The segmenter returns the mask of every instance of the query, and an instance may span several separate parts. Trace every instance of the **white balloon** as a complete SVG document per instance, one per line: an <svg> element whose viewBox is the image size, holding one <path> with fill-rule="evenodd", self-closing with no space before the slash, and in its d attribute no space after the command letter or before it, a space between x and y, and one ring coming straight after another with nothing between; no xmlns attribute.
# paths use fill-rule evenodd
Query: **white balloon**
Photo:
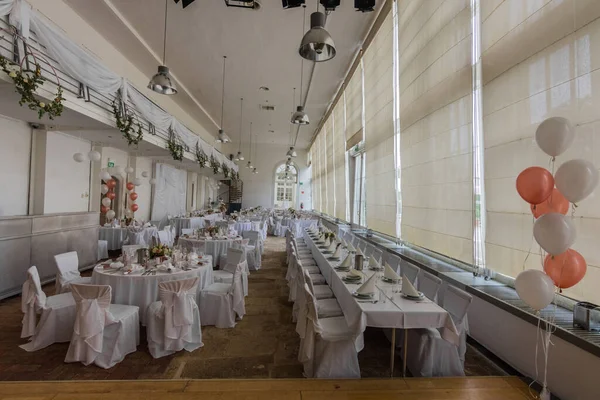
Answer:
<svg viewBox="0 0 600 400"><path fill-rule="evenodd" d="M547 154L553 157L557 156L565 152L571 145L574 139L574 128L568 119L560 117L551 117L541 123L536 130L535 139L539 147Z"/></svg>
<svg viewBox="0 0 600 400"><path fill-rule="evenodd" d="M101 159L101 154L97 151L90 151L88 154L88 158L92 161L100 161Z"/></svg>
<svg viewBox="0 0 600 400"><path fill-rule="evenodd" d="M86 156L84 154L80 153L75 153L73 156L74 161L80 163L86 160Z"/></svg>
<svg viewBox="0 0 600 400"><path fill-rule="evenodd" d="M100 178L105 182L111 179L113 179L112 178L111 174L106 171L102 171L100 175Z"/></svg>
<svg viewBox="0 0 600 400"><path fill-rule="evenodd" d="M109 210L108 212L107 210L106 217L109 221L110 220L114 219L115 215L115 211L113 210Z"/></svg>
<svg viewBox="0 0 600 400"><path fill-rule="evenodd" d="M536 242L548 253L555 256L563 253L571 247L575 241L576 237L576 230L573 222L571 218L559 213L549 213L541 216L534 222L533 233Z"/></svg>
<svg viewBox="0 0 600 400"><path fill-rule="evenodd" d="M555 294L554 289L554 283L552 279L542 271L538 270L530 269L522 272L518 275L515 281L515 288L520 298L533 309L538 311L546 307L552 303Z"/></svg>
<svg viewBox="0 0 600 400"><path fill-rule="evenodd" d="M114 167L114 170L116 175L120 175L122 176L125 172L123 168L119 166L115 166L117 167Z"/></svg>
<svg viewBox="0 0 600 400"><path fill-rule="evenodd" d="M157 179L153 178L149 180L149 182L151 185L155 185L156 184L156 180Z"/></svg>
<svg viewBox="0 0 600 400"><path fill-rule="evenodd" d="M132 180L132 182L135 186L139 186L142 185L142 180L140 178L136 178Z"/></svg>
<svg viewBox="0 0 600 400"><path fill-rule="evenodd" d="M577 203L589 196L594 190L598 184L599 180L599 176L598 171L593 164L589 161L581 159L574 159L566 162L561 165L556 172L555 177L555 183L557 188L564 196L568 200L572 203Z"/></svg>
<svg viewBox="0 0 600 400"><path fill-rule="evenodd" d="M134 172L134 168L130 167L127 167L123 170L127 173L130 174Z"/></svg>
<svg viewBox="0 0 600 400"><path fill-rule="evenodd" d="M107 197L104 197L101 202L103 206L108 207L110 207L111 203L111 199Z"/></svg>
<svg viewBox="0 0 600 400"><path fill-rule="evenodd" d="M106 194L109 190L108 186L104 184L102 184L101 187L101 192L102 194Z"/></svg>
<svg viewBox="0 0 600 400"><path fill-rule="evenodd" d="M148 173L147 171L143 171L141 174L142 177L146 178L148 177Z"/></svg>

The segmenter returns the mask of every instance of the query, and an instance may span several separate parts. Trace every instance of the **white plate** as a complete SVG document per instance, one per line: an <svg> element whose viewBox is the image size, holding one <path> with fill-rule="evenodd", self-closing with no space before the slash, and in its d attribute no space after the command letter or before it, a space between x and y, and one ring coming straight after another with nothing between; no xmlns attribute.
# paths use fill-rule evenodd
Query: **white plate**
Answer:
<svg viewBox="0 0 600 400"><path fill-rule="evenodd" d="M404 298L411 300L421 300L425 298L426 297L422 294L424 293L419 292L419 297L411 296L407 295L403 293L400 295Z"/></svg>
<svg viewBox="0 0 600 400"><path fill-rule="evenodd" d="M373 298L375 294L374 292L372 293L364 294L360 294L356 292L352 292L352 296L356 298L363 299L371 299Z"/></svg>

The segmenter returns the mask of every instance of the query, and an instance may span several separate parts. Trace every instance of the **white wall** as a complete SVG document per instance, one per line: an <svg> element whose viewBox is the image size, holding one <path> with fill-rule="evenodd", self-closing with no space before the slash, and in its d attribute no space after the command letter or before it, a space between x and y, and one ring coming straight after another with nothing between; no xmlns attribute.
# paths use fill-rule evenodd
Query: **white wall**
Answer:
<svg viewBox="0 0 600 400"><path fill-rule="evenodd" d="M26 215L28 210L29 172L31 140L31 129L28 124L22 121L12 119L4 116L0 116L0 181L4 189L4 195L0 197L0 217L5 216Z"/></svg>
<svg viewBox="0 0 600 400"><path fill-rule="evenodd" d="M78 152L86 154L92 149L90 142L59 132L48 132L46 146L45 190L44 203L44 213L77 212L88 212L89 199L90 167L90 162L77 163L73 159L72 155ZM20 156L27 156L28 152Z"/></svg>
<svg viewBox="0 0 600 400"><path fill-rule="evenodd" d="M258 144L252 162L259 172L258 174L253 174L244 166L248 159L240 167L240 176L244 183L242 205L243 208L258 206L269 207L273 207L274 203L274 180L276 167L286 161L285 153L289 150L289 146L284 145L266 144ZM298 186L296 208L299 208L300 202L304 203L304 209L310 209L310 175L306 164L307 158L305 150L296 150L298 156L292 159L299 171L299 182L304 183ZM225 153L227 154L233 152L235 146L231 147Z"/></svg>

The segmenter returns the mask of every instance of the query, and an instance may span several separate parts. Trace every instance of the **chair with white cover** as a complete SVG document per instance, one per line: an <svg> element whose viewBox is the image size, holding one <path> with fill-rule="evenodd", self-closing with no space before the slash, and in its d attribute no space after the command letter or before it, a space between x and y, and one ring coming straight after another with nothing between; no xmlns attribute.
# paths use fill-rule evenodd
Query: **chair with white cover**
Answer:
<svg viewBox="0 0 600 400"><path fill-rule="evenodd" d="M421 271L421 275L419 277L419 290L429 299L437 303L437 296L443 281L439 278L425 271Z"/></svg>
<svg viewBox="0 0 600 400"><path fill-rule="evenodd" d="M221 265L219 270L213 270L213 276L214 282L219 283L233 284L234 273L239 264L241 265L243 273L242 276L242 283L244 296L248 296L248 274L249 274L247 262L244 250L233 248L229 248L225 257L226 261L225 265Z"/></svg>
<svg viewBox="0 0 600 400"><path fill-rule="evenodd" d="M98 253L97 260L101 260L109 258L108 253L108 241L106 240L98 240Z"/></svg>
<svg viewBox="0 0 600 400"><path fill-rule="evenodd" d="M299 352L299 361L303 363L305 376L309 378L360 378L360 370L357 351L355 345L355 335L348 326L344 316L329 318L319 318L315 299L306 283L303 289L306 300L300 311L296 328L301 340Z"/></svg>
<svg viewBox="0 0 600 400"><path fill-rule="evenodd" d="M158 231L158 236L160 243L164 245L170 246L172 245L171 242L170 233L167 231L163 231L165 230L161 231Z"/></svg>
<svg viewBox="0 0 600 400"><path fill-rule="evenodd" d="M302 285L307 284L311 293L315 298L319 318L326 318L343 316L343 313L339 304L330 289L329 291L319 288L329 288L328 285L314 285L311 278L310 274L307 270L303 270L302 281ZM316 295L317 290L321 296L326 296L320 298Z"/></svg>
<svg viewBox="0 0 600 400"><path fill-rule="evenodd" d="M245 246L247 257L248 262L248 266L250 270L256 270L260 269L262 261L261 252L261 244L260 233L257 231L242 231L242 237L249 240L249 245Z"/></svg>
<svg viewBox="0 0 600 400"><path fill-rule="evenodd" d="M213 325L219 328L234 328L237 315L241 320L245 314L245 305L243 292L242 279L244 264L238 264L233 274L233 281L231 284L225 283L214 283L206 287L200 291L200 316L202 325Z"/></svg>
<svg viewBox="0 0 600 400"><path fill-rule="evenodd" d="M47 297L42 289L39 274L36 267L32 265L27 272L27 279L23 285L22 290L21 309L24 314L22 325L21 338L30 338L28 343L20 346L24 350L31 352L41 349L58 342L70 342L73 326L75 321L76 309L75 301L71 293L64 293ZM36 325L37 314L41 314L40 321Z"/></svg>
<svg viewBox="0 0 600 400"><path fill-rule="evenodd" d="M400 267L402 275L404 275L409 279L412 284L416 286L417 279L420 273L420 268L404 260L401 260L400 265Z"/></svg>
<svg viewBox="0 0 600 400"><path fill-rule="evenodd" d="M194 229L190 228L182 228L181 231L182 235L193 235L194 231Z"/></svg>
<svg viewBox="0 0 600 400"><path fill-rule="evenodd" d="M465 292L453 286L448 286L444 299L443 307L450 315L459 333L459 342L458 346L442 338L441 330L435 329L412 329L408 331L409 339L407 365L413 376L464 376L464 365L466 349L466 338L468 330L467 312L472 300L472 296Z"/></svg>
<svg viewBox="0 0 600 400"><path fill-rule="evenodd" d="M139 308L135 306L111 304L111 287L107 285L81 285L73 284L71 288L73 296L77 305L77 311L70 345L64 362L80 362L85 365L94 364L105 369L110 368L123 360L126 355L136 351L139 340Z"/></svg>
<svg viewBox="0 0 600 400"><path fill-rule="evenodd" d="M203 346L199 310L195 300L198 288L199 277L187 279L164 282L159 283L159 300L149 305L147 309L146 328L149 352L156 359L183 350L191 352Z"/></svg>
<svg viewBox="0 0 600 400"><path fill-rule="evenodd" d="M56 292L57 294L69 292L71 283L80 284L87 284L91 283L91 277L81 277L79 270L79 265L78 256L76 251L69 252L60 254L53 256L57 267L57 271L55 284Z"/></svg>

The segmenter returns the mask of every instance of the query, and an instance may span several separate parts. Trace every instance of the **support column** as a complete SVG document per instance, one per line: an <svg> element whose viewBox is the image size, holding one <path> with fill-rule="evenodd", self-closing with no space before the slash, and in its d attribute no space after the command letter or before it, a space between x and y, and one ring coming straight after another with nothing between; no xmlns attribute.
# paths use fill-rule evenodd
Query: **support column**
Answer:
<svg viewBox="0 0 600 400"><path fill-rule="evenodd" d="M39 129L32 129L32 134L31 149L32 155L30 168L29 212L30 215L40 215L44 214L45 195L46 169L47 132L48 131Z"/></svg>

